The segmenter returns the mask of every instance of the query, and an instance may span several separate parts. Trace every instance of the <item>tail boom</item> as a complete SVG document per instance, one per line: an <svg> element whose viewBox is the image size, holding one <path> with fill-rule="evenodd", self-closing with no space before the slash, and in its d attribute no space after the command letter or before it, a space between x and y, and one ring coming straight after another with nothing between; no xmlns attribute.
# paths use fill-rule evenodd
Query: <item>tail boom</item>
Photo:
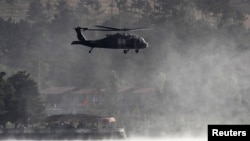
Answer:
<svg viewBox="0 0 250 141"><path fill-rule="evenodd" d="M70 44L75 45L81 45L83 43L80 41L74 41Z"/></svg>

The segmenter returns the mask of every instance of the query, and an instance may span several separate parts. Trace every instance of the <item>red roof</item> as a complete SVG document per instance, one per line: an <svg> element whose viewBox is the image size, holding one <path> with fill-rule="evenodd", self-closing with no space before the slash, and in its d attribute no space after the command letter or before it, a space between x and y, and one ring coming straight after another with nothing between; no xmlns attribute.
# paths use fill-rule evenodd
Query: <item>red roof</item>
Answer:
<svg viewBox="0 0 250 141"><path fill-rule="evenodd" d="M128 91L132 89L134 87L128 86L123 87L119 88L118 92L120 93Z"/></svg>
<svg viewBox="0 0 250 141"><path fill-rule="evenodd" d="M71 93L75 94L90 94L98 92L97 91L97 89L89 88L82 88L84 89L80 89Z"/></svg>
<svg viewBox="0 0 250 141"><path fill-rule="evenodd" d="M45 89L41 91L41 94L61 94L69 92L74 90L76 88L74 87L51 87L46 89Z"/></svg>
<svg viewBox="0 0 250 141"><path fill-rule="evenodd" d="M136 89L132 92L136 94L143 93L151 93L155 92L155 89L153 88L140 88Z"/></svg>

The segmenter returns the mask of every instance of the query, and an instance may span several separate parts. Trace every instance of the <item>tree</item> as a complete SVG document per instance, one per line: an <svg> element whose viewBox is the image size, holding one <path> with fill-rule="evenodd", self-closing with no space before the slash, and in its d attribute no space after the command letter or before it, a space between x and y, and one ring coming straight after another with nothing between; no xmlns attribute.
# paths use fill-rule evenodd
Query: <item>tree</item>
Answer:
<svg viewBox="0 0 250 141"><path fill-rule="evenodd" d="M88 6L87 6L85 1L81 0L82 1L79 1L75 10L77 14L78 21L81 22L78 24L83 24L85 20L84 21L86 15L87 22L89 22L90 12L90 10Z"/></svg>
<svg viewBox="0 0 250 141"><path fill-rule="evenodd" d="M32 1L29 6L29 8L27 12L27 19L32 23L43 23L48 21L47 17L44 12L42 2L41 4L41 0L34 0L36 1Z"/></svg>
<svg viewBox="0 0 250 141"><path fill-rule="evenodd" d="M190 11L189 7L192 2L193 1L187 0L174 0L176 1L170 0L157 0L155 1L155 5L154 20L157 22L172 22L174 20L178 20L182 18L187 15Z"/></svg>
<svg viewBox="0 0 250 141"><path fill-rule="evenodd" d="M64 32L70 32L72 30L72 26L76 24L77 22L72 10L66 0L60 0L56 6L55 9L56 9L56 13L54 18L51 23L51 30L54 36L55 33L64 34L66 33Z"/></svg>
<svg viewBox="0 0 250 141"><path fill-rule="evenodd" d="M100 10L101 6L101 2L97 0L89 0L88 2L87 0L87 5L90 5L93 10L98 12Z"/></svg>
<svg viewBox="0 0 250 141"><path fill-rule="evenodd" d="M8 114L9 116L9 111L10 107L9 107L12 103L9 98L13 96L14 91L13 87L8 83L7 82L3 77L5 76L5 72L1 72L0 75L0 123L4 128L9 119Z"/></svg>
<svg viewBox="0 0 250 141"><path fill-rule="evenodd" d="M119 13L120 15L122 11L123 13L127 8L127 0L115 0L116 4L117 2L117 7L119 11Z"/></svg>
<svg viewBox="0 0 250 141"><path fill-rule="evenodd" d="M3 88L4 90L5 80L3 78L5 74L5 72L0 72L0 116L4 114L6 111L4 101L4 91Z"/></svg>
<svg viewBox="0 0 250 141"><path fill-rule="evenodd" d="M138 12L140 18L142 15L143 14L147 15L147 14L151 12L152 12L152 7L150 6L150 2L147 0L135 0L131 2L131 6L130 6L133 11Z"/></svg>
<svg viewBox="0 0 250 141"><path fill-rule="evenodd" d="M18 124L27 125L28 123L37 122L41 120L44 116L44 108L40 98L39 99L39 94L37 84L34 80L30 78L30 74L29 74L24 71L20 71L18 72L7 79L7 82L11 84L15 90L15 92L12 97L8 98L11 102L11 104L8 108L9 114L8 116L13 123L15 123L15 127L19 126L18 125Z"/></svg>
<svg viewBox="0 0 250 141"><path fill-rule="evenodd" d="M93 12L92 13L93 18L94 16L92 23L97 21L97 20L96 16L101 13L102 13L100 10L102 6L100 1L98 0L88 0L86 1L86 5L87 5L91 8Z"/></svg>
<svg viewBox="0 0 250 141"><path fill-rule="evenodd" d="M10 18L13 19L13 11L14 3L13 5L14 1L15 0L6 0L6 1L10 6L10 15L11 13Z"/></svg>
<svg viewBox="0 0 250 141"><path fill-rule="evenodd" d="M49 2L51 1L47 1L45 8L45 12L44 10L46 17L46 18L48 21L49 23L54 17L54 12L53 5Z"/></svg>
<svg viewBox="0 0 250 141"><path fill-rule="evenodd" d="M107 106L107 110L113 114L117 114L118 112L119 97L118 92L120 85L119 79L116 73L116 71L111 71L109 78L109 85L108 89L109 88L108 94L106 97L105 95L106 99L105 101Z"/></svg>
<svg viewBox="0 0 250 141"><path fill-rule="evenodd" d="M7 82L6 83L3 89L4 93L4 101L6 113L5 111L1 118L1 123L3 126L4 128L6 124L6 123L10 121L11 121L11 119L16 115L12 115L11 112L12 109L15 108L14 101L15 99L14 94L15 90L11 84Z"/></svg>
<svg viewBox="0 0 250 141"><path fill-rule="evenodd" d="M211 16L216 18L217 20L218 26L223 27L221 26L227 25L238 24L242 24L246 19L246 14L248 13L245 13L234 6L233 5L232 1L228 0L210 1L212 0L194 0L195 3L198 9L202 11L206 16Z"/></svg>
<svg viewBox="0 0 250 141"><path fill-rule="evenodd" d="M111 71L111 73L109 79L110 79L109 82L109 87L110 91L112 94L116 94L118 91L120 84L119 79L116 73L116 71Z"/></svg>

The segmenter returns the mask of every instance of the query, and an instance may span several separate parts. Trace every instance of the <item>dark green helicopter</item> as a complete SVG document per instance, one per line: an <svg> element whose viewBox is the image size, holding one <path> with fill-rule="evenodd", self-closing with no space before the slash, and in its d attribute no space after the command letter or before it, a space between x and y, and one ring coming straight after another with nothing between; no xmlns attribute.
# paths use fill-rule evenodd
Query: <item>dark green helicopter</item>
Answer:
<svg viewBox="0 0 250 141"><path fill-rule="evenodd" d="M74 28L77 34L78 41L74 41L70 44L75 45L83 45L91 48L89 51L90 54L94 48L98 48L117 49L123 49L124 54L128 54L126 53L131 49L135 49L135 52L138 54L140 49L144 49L148 47L148 43L144 40L144 38L131 34L127 34L126 31L138 30L142 30L146 28L132 28L134 29L126 28L116 28L104 26L99 26L97 25L98 28L96 29L85 28L79 27ZM96 40L87 40L81 32L81 30L86 31L123 31L123 33L108 34L104 38Z"/></svg>

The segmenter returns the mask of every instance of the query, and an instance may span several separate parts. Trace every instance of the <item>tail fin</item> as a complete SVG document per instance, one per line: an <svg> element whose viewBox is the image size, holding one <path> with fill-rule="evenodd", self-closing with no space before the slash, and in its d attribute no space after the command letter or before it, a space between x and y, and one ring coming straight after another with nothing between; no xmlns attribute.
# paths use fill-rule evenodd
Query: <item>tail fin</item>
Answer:
<svg viewBox="0 0 250 141"><path fill-rule="evenodd" d="M76 31L78 40L82 41L86 41L86 39L81 33L81 28L80 27L76 27L75 30Z"/></svg>

